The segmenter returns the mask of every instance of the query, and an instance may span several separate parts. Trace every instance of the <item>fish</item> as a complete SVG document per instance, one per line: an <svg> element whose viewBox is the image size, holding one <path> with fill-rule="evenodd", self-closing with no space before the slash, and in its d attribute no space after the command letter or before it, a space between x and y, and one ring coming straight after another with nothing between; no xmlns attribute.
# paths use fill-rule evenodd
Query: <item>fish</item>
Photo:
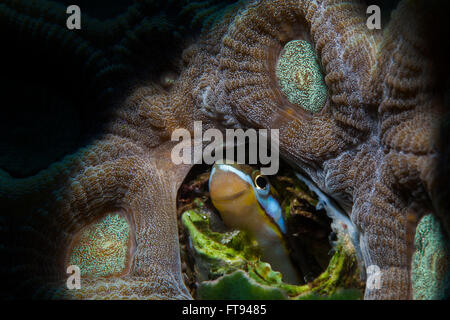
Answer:
<svg viewBox="0 0 450 320"><path fill-rule="evenodd" d="M283 281L290 284L301 284L301 278L290 258L290 250L286 240L287 228L280 204L275 197L276 192L271 185L267 177L263 175L257 170L247 165L232 163L220 163L216 162L212 168L208 182L210 198L214 206L218 211L225 225L230 228L245 231L256 240L261 251L261 260L270 264L272 269L281 273Z"/></svg>

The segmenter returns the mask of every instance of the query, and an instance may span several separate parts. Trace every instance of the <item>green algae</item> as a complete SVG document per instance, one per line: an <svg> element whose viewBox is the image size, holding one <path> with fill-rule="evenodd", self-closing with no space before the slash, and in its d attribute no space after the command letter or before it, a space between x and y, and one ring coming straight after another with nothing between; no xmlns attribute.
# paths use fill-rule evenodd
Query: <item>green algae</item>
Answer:
<svg viewBox="0 0 450 320"><path fill-rule="evenodd" d="M244 232L240 231L218 232L212 231L210 227L210 215L202 209L193 209L182 213L182 223L188 234L191 249L195 257L196 270L201 274L199 278L198 299L355 299L363 298L356 259L351 243L347 238L339 239L335 248L335 252L326 270L315 279L304 285L293 285L282 282L282 274L271 269L271 265L260 260L257 244Z"/></svg>
<svg viewBox="0 0 450 320"><path fill-rule="evenodd" d="M230 274L225 275L216 280L202 282L199 287L198 292L198 299L225 300L286 300L287 296L281 289L274 287L262 285L249 277L248 274L241 270L238 270Z"/></svg>
<svg viewBox="0 0 450 320"><path fill-rule="evenodd" d="M205 266L202 270L206 278L213 278L245 267L247 261L255 260L257 255L256 251L257 249L256 245L245 232L237 231L221 233L212 231L209 226L209 217L195 210L189 210L182 214L182 222L189 234L189 239L193 247L200 266Z"/></svg>

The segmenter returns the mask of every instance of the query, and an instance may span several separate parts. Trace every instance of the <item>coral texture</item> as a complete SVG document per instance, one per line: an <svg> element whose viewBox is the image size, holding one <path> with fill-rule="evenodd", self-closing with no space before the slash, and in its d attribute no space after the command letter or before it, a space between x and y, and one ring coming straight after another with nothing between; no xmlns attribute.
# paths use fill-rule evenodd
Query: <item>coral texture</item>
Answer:
<svg viewBox="0 0 450 320"><path fill-rule="evenodd" d="M366 269L374 264L381 269L381 286L366 288L365 299L389 299L412 298L411 279L411 261L416 220L426 212L435 212L430 194L435 185L435 167L438 154L434 139L442 113L443 95L435 76L438 69L430 50L419 1L403 0L383 30L369 30L366 25L365 6L357 1L324 0L242 1L221 10L211 19L205 19L202 33L182 54L179 77L165 75L162 83L153 79L135 88L115 109L99 137L74 154L28 178L16 179L0 169L0 202L4 212L15 213L1 217L1 255L9 257L2 273L8 295L29 295L39 297L55 297L65 282L65 257L75 234L108 212L119 211L131 219L136 245L128 273L120 277L83 279L81 291L67 295L78 298L190 298L181 276L176 209L176 193L191 166L173 164L169 155L174 145L170 140L171 134L177 127L192 130L194 121L203 121L203 128L276 128L280 130L280 155L312 179L320 189L332 196L347 212L360 233L360 243ZM8 1L0 6L0 21L10 28L25 29L64 49L76 59L83 61L87 75L99 96L118 84L111 75L130 66L130 57L142 57L135 45L147 52L156 48L142 40L152 25L133 8L111 29L110 36L125 37L111 49L119 51L118 63L111 66L105 56L109 50L99 50L73 34L67 39L60 26L62 22L52 9L59 7L50 3L42 10L24 1ZM327 91L322 110L302 102L291 103L276 75L278 60L286 44L294 40L303 41L313 48L321 66ZM140 16L139 24L121 23ZM132 32L123 34L122 28Z"/></svg>
<svg viewBox="0 0 450 320"><path fill-rule="evenodd" d="M126 219L118 215L113 215L109 214L98 222L91 225L81 231L81 235L78 236L69 253L70 254L68 264L71 265L77 265L80 269L81 275L88 275L96 277L104 277L114 275L120 275L125 269L127 262L130 237L130 228Z"/></svg>
<svg viewBox="0 0 450 320"><path fill-rule="evenodd" d="M322 74L319 67L314 49L308 42L294 40L286 44L284 51L280 56L277 65L276 73L281 89L285 94L290 102L313 113L319 112L324 105L327 93L326 87L324 83Z"/></svg>
<svg viewBox="0 0 450 320"><path fill-rule="evenodd" d="M412 278L414 299L421 300L431 300L444 299L449 295L450 287L450 242L446 240L439 222L433 215L429 214L422 218L417 227L415 238L415 243L416 251L413 256L412 267Z"/></svg>

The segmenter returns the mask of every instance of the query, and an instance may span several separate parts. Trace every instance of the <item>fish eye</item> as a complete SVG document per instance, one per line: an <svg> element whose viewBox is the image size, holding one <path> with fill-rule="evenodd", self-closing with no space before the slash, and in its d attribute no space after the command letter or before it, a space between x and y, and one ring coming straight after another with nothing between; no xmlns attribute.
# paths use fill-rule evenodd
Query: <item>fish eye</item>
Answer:
<svg viewBox="0 0 450 320"><path fill-rule="evenodd" d="M267 178L261 175L257 175L259 176L256 176L254 182L255 182L255 186L259 189L267 189L269 184Z"/></svg>

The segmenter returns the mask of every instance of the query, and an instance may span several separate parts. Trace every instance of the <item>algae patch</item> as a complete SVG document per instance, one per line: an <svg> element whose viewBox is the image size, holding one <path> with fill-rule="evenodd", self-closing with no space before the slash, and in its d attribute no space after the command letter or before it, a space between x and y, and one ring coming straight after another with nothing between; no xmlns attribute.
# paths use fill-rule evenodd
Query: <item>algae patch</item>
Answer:
<svg viewBox="0 0 450 320"><path fill-rule="evenodd" d="M318 197L286 166L282 166L278 175L269 178L277 193L277 197L287 221L288 239L292 251L291 257L305 281L299 285L293 285L283 282L283 275L279 272L272 270L270 264L260 260L260 252L257 242L242 230L231 230L226 227L210 201L207 186L209 172L204 168L192 172L180 189L178 199L178 206L182 267L185 282L194 298L201 299L362 299L365 285L360 280L357 258L351 239L345 234L334 234L331 227L331 221L324 210L317 209Z"/></svg>
<svg viewBox="0 0 450 320"><path fill-rule="evenodd" d="M221 233L212 231L209 226L209 216L199 210L189 210L182 214L182 222L189 235L189 245L195 260L196 272L199 276L198 299L316 299L331 298L336 299L346 297L346 299L358 299L362 297L362 290L344 290L350 288L361 289L357 279L357 263L353 253L346 250L345 238L339 241L334 254L326 270L318 277L311 282L304 285L298 286L287 284L282 281L282 274L272 270L269 264L259 260L257 243L253 242L243 231L233 231Z"/></svg>

